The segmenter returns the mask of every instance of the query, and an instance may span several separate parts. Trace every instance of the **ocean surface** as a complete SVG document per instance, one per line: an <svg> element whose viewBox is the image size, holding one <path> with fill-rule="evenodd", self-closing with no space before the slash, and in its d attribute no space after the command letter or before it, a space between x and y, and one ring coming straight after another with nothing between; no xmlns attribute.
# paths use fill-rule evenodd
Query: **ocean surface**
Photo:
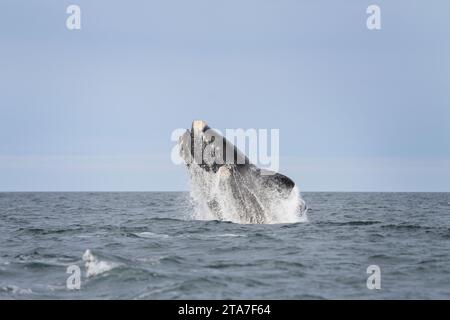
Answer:
<svg viewBox="0 0 450 320"><path fill-rule="evenodd" d="M0 299L299 299L450 299L450 193L302 193L308 207L308 221L289 224L250 225L227 222L196 220L191 218L191 208L188 193L0 193ZM368 265L377 265L380 269L381 288L369 290L367 286ZM67 273L67 267L76 265L80 268L80 289L68 289L66 283L71 274Z"/></svg>

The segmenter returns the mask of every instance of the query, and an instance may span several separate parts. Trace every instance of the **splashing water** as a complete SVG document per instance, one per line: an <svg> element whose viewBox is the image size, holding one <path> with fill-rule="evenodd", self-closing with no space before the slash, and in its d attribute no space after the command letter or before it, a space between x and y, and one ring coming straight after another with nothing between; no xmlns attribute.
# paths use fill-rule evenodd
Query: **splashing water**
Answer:
<svg viewBox="0 0 450 320"><path fill-rule="evenodd" d="M88 277L92 277L103 273L111 270L118 266L118 264L116 263L100 260L94 255L93 255L89 249L87 249L83 255L82 258L85 263L86 272L86 276Z"/></svg>
<svg viewBox="0 0 450 320"><path fill-rule="evenodd" d="M192 213L192 218L200 220L217 220L230 221L236 223L260 223L269 224L307 222L307 209L305 203L302 199L296 185L287 197L281 195L277 190L264 187L252 180L252 184L257 186L251 190L244 185L237 185L238 193L230 184L230 177L209 171L204 170L198 166L194 165L188 167L190 179L190 196L194 209ZM233 171L231 179L236 182L235 171ZM261 215L262 211L262 217L255 219L256 214Z"/></svg>

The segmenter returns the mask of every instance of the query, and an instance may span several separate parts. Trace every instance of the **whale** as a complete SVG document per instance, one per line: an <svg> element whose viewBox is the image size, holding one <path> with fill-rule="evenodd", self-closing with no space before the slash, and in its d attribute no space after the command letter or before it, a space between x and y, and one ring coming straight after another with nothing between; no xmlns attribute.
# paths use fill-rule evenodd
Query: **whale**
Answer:
<svg viewBox="0 0 450 320"><path fill-rule="evenodd" d="M260 168L253 164L246 155L217 131L213 129L203 120L193 120L191 130L187 129L180 137L178 143L180 156L184 161L196 188L197 199L219 220L225 220L231 211L238 221L245 223L261 224L273 220L273 211L278 208L282 202L292 197L295 187L294 181L288 177L280 173ZM300 215L306 208L302 199L298 204L297 210Z"/></svg>

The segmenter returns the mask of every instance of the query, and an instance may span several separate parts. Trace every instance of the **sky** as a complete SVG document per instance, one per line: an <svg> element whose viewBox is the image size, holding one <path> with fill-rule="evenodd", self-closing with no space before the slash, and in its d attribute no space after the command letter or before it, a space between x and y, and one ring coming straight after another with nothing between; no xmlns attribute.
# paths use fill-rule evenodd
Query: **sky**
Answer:
<svg viewBox="0 0 450 320"><path fill-rule="evenodd" d="M86 0L1 0L0 5L0 191L171 191L188 190L188 180L185 167L171 163L170 153L174 145L170 135L175 128L189 128L193 119L205 119L213 128L255 128L280 130L280 171L293 179L302 191L450 191L450 6L447 0L426 1L408 0L389 1L341 0L169 0L165 1L133 0L128 1ZM81 30L68 30L66 7L76 3L81 9ZM381 8L381 30L368 30L366 9L373 3Z"/></svg>

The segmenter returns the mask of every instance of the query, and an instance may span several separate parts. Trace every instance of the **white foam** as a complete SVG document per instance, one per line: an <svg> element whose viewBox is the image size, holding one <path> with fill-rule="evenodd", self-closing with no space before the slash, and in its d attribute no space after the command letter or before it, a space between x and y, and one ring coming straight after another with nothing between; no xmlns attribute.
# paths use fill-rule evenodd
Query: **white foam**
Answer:
<svg viewBox="0 0 450 320"><path fill-rule="evenodd" d="M165 234L161 234L150 232L141 232L139 233L135 233L136 236L144 238L165 238L163 239L169 238L169 235Z"/></svg>
<svg viewBox="0 0 450 320"><path fill-rule="evenodd" d="M166 258L168 256L153 256L151 257L147 257L137 258L136 260L140 262L148 263L153 265L160 264L162 259Z"/></svg>
<svg viewBox="0 0 450 320"><path fill-rule="evenodd" d="M1 288L3 291L10 292L13 294L21 294L19 295L26 294L31 294L34 292L29 288L21 288L17 286L13 285L8 285L6 286Z"/></svg>
<svg viewBox="0 0 450 320"><path fill-rule="evenodd" d="M245 235L233 234L229 233L227 234L223 234L215 235L218 237L248 237Z"/></svg>
<svg viewBox="0 0 450 320"><path fill-rule="evenodd" d="M82 259L85 261L86 275L88 277L90 277L98 275L111 270L120 265L117 263L100 260L95 256L93 255L89 249L87 249L83 255Z"/></svg>

